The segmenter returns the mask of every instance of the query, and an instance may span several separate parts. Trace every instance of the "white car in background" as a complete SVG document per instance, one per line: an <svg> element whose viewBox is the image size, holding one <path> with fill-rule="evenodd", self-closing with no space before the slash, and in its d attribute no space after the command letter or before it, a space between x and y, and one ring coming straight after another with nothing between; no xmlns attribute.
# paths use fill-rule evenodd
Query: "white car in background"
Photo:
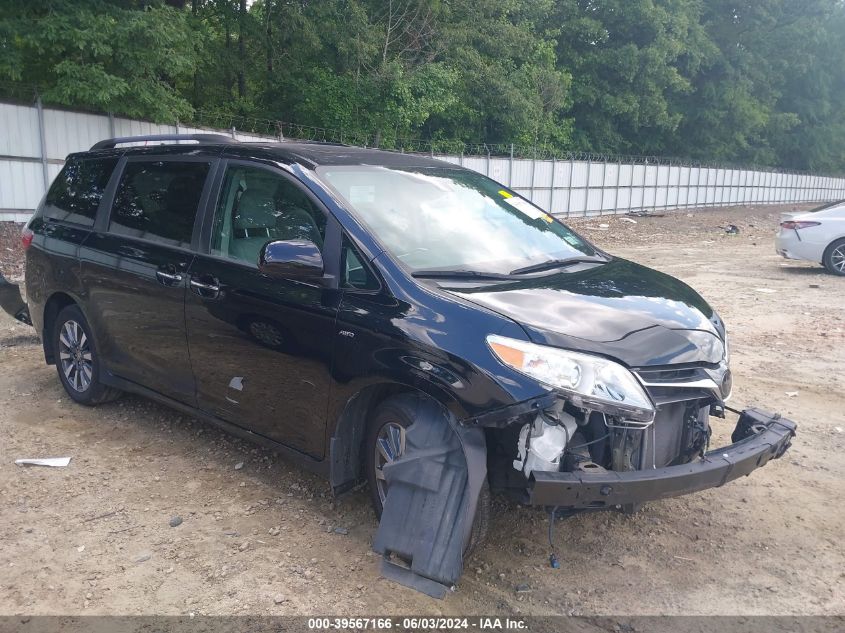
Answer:
<svg viewBox="0 0 845 633"><path fill-rule="evenodd" d="M782 214L779 233L776 238L776 252L788 259L805 260L822 263L832 274L845 276L845 200L840 200L809 211Z"/></svg>

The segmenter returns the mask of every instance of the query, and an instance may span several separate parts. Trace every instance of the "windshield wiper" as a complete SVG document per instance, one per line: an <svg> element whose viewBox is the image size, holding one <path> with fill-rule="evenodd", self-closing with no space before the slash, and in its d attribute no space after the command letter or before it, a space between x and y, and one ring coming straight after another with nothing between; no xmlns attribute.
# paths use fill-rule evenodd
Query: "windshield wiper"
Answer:
<svg viewBox="0 0 845 633"><path fill-rule="evenodd" d="M524 274L557 268L561 268L580 263L605 263L608 261L604 258L586 257L575 257L563 259L553 259L543 262L516 269L510 272L511 275L517 275Z"/></svg>
<svg viewBox="0 0 845 633"><path fill-rule="evenodd" d="M435 278L454 279L479 279L500 280L509 279L510 275L502 273L487 272L470 270L454 270L422 269L413 272L412 276L416 278Z"/></svg>

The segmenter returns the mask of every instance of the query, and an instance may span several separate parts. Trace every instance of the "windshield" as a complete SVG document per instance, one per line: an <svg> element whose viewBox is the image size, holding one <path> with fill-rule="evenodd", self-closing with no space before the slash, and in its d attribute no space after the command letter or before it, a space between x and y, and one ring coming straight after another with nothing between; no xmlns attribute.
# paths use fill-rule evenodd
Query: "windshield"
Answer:
<svg viewBox="0 0 845 633"><path fill-rule="evenodd" d="M465 170L445 167L391 168L372 166L322 166L316 172L342 198L368 227L388 252L412 270L466 270L503 273L542 262L597 255L596 251L578 236L547 213L483 175Z"/></svg>

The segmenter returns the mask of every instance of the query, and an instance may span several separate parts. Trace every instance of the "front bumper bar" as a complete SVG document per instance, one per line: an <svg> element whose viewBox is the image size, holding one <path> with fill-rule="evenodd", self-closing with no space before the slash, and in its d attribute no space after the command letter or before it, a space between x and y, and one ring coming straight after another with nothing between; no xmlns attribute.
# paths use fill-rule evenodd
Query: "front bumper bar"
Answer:
<svg viewBox="0 0 845 633"><path fill-rule="evenodd" d="M756 409L748 409L742 412L732 436L734 443L729 446L711 451L698 460L685 464L649 470L619 472L607 471L596 473L534 471L529 488L529 500L533 505L556 506L562 511L571 511L610 508L678 496L719 486L745 475L766 464L770 459L779 458L789 447L798 427L795 423L780 416Z"/></svg>

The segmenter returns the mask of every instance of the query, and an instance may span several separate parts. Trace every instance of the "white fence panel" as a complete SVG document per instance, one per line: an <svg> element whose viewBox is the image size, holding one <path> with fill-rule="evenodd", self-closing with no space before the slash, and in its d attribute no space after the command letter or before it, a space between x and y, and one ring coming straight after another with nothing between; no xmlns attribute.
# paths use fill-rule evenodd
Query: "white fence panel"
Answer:
<svg viewBox="0 0 845 633"><path fill-rule="evenodd" d="M88 149L95 143L105 138L112 137L107 116L44 109L44 121L45 129L49 131L45 136L48 159L63 161L68 154ZM116 131L117 136L123 135Z"/></svg>
<svg viewBox="0 0 845 633"><path fill-rule="evenodd" d="M585 160L573 157L552 160L482 155L443 155L438 158L489 176L557 215L600 215L642 210L684 208L713 205L818 202L845 198L845 178L691 165L592 158ZM37 105L0 103L0 220L23 221L27 219L60 169L67 154L88 149L101 139L118 136L218 132L248 142L278 140L272 136L252 134L236 130L211 130L178 124L158 124L119 117L44 108L40 118Z"/></svg>
<svg viewBox="0 0 845 633"><path fill-rule="evenodd" d="M37 110L31 107L12 104L0 103L0 155L19 157L40 158L41 152L39 137L37 133L38 127L38 119Z"/></svg>
<svg viewBox="0 0 845 633"><path fill-rule="evenodd" d="M43 180L43 165L39 162L25 162L5 160L0 160L0 209L7 210L13 213L29 213L37 206L44 191Z"/></svg>

